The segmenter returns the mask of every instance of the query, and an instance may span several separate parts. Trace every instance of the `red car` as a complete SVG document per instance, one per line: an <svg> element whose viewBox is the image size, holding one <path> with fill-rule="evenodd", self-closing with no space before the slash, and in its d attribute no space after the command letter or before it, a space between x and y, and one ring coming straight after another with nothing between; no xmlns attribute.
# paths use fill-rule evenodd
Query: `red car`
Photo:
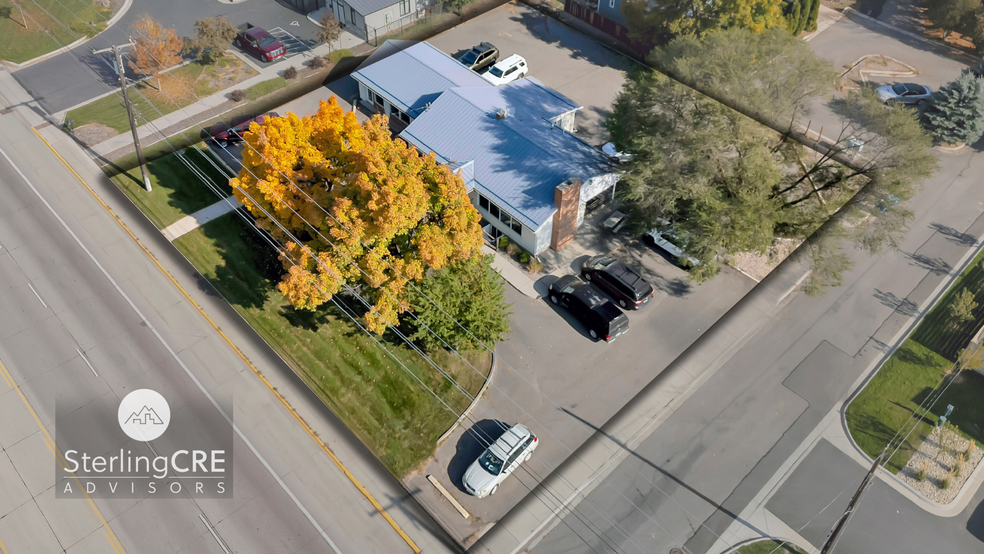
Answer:
<svg viewBox="0 0 984 554"><path fill-rule="evenodd" d="M252 122L263 124L267 118L280 116L275 112L270 112L255 116L241 116L232 119L229 124L223 122L213 125L210 134L213 141L221 147L225 147L226 145L238 143L243 141L242 135L248 130Z"/></svg>
<svg viewBox="0 0 984 554"><path fill-rule="evenodd" d="M252 53L264 61L271 62L285 55L286 51L286 47L272 35L261 28L246 23L245 28L238 33L235 39L234 44L238 47Z"/></svg>

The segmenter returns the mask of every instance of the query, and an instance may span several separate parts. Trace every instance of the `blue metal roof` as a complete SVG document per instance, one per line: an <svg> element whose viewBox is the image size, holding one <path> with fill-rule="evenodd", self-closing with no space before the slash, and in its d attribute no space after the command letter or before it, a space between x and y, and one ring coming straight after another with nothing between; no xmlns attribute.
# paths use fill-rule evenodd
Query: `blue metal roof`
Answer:
<svg viewBox="0 0 984 554"><path fill-rule="evenodd" d="M577 107L575 103L531 79L524 79L505 86L481 89L469 88L452 88L438 98L401 133L402 137L423 152L432 152L454 168L474 160L474 186L502 207L507 209L532 229L538 229L555 211L554 188L572 175L585 179L613 171L605 154L551 123L548 119ZM496 116L501 108L507 116L503 120Z"/></svg>
<svg viewBox="0 0 984 554"><path fill-rule="evenodd" d="M446 90L457 87L495 88L491 84L447 54L439 50L426 42L419 42L407 48L391 54L377 62L360 68L352 74L353 78L387 97L395 106L412 117L417 116L429 103L433 102Z"/></svg>

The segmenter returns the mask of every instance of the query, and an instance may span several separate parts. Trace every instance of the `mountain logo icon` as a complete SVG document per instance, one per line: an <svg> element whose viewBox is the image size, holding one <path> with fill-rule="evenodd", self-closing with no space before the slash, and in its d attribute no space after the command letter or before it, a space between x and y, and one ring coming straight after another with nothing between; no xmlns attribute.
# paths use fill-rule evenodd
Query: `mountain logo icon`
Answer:
<svg viewBox="0 0 984 554"><path fill-rule="evenodd" d="M152 389L140 389L131 392L121 401L118 411L118 420L121 428L127 436L134 440L145 442L155 440L165 432L169 424L171 415L169 405L162 395Z"/></svg>

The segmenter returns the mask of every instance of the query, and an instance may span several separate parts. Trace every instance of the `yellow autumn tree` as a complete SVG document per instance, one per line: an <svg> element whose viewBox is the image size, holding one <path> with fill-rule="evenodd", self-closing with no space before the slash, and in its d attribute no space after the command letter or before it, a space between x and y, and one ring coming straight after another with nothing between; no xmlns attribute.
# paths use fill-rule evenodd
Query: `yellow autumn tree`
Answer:
<svg viewBox="0 0 984 554"><path fill-rule="evenodd" d="M131 33L135 43L133 62L137 69L143 73L157 78L158 84L157 89L161 90L159 75L161 71L179 63L181 59L180 54L183 44L182 39L178 37L174 29L165 29L147 14L138 17L132 26Z"/></svg>
<svg viewBox="0 0 984 554"><path fill-rule="evenodd" d="M482 239L478 213L470 203L463 180L435 160L433 154L422 155L399 139L392 139L386 118L378 115L360 125L354 112L345 112L332 97L329 102L322 101L316 115L301 118L292 113L254 125L244 134L243 169L231 182L236 196L274 238L287 246L281 257L287 271L278 287L294 308L313 309L329 300L346 285L362 285L361 292L373 302L373 309L365 317L368 328L378 333L397 323L399 314L409 309L406 294L408 280L420 281L428 269L438 269L479 255Z"/></svg>

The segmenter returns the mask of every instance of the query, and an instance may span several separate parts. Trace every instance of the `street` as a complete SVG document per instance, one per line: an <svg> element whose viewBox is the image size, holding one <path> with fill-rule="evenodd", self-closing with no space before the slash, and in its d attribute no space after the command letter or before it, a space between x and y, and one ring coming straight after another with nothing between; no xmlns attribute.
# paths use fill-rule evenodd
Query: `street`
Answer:
<svg viewBox="0 0 984 554"><path fill-rule="evenodd" d="M393 479L228 306L209 289L179 255L108 180L95 178L91 184L137 236L131 237L15 113L7 111L0 136L0 180L4 201L0 206L0 305L5 316L0 323L0 412L4 425L0 427L0 537L7 552L278 552L412 552L411 543L429 551L442 551L448 540ZM166 498L150 494L124 499L95 494L93 500L56 498L56 467L52 440L58 431L54 419L85 422L116 407L129 390L152 388L167 398L175 413L171 432L149 445L152 452L168 453L200 431L198 423L213 421L226 412L236 426L225 437L232 442L233 494L229 499L199 498L188 489ZM83 444L100 454L123 446L121 440L111 444L113 429L84 429L72 437L58 436L57 443ZM142 249L134 237L154 248L160 267ZM148 453L140 443L127 444L140 454ZM347 462L351 477L340 470ZM243 351L242 358L227 340ZM321 447L315 433L329 446ZM195 304L208 311L208 320Z"/></svg>
<svg viewBox="0 0 984 554"><path fill-rule="evenodd" d="M705 553L736 520L749 503L830 410L852 392L851 385L913 316L913 307L923 305L970 248L954 238L955 230L980 238L984 232L984 200L976 176L984 173L984 158L971 147L957 154L939 154L940 169L909 204L917 213L899 250L872 257L849 249L855 267L845 276L844 285L812 299L799 293L703 386L588 495L586 500L531 551L539 553L600 552L666 552L675 547L693 553ZM965 512L946 522L956 549L919 547L926 541L884 540L895 532L938 538L941 521L877 482L842 540L839 553L984 551L979 526L980 493ZM865 26L846 17L809 42L817 52L840 66L866 54L882 53L904 60L923 71L918 80L935 88L956 76L963 65L925 45L883 34L877 25ZM817 514L831 499L815 494L822 489L841 496L841 510L866 469L857 463L816 463L839 475L833 483L816 472L803 472L799 480L807 483L792 490L800 502L810 502L786 520L794 530ZM805 537L819 547L838 508L836 503L814 521ZM907 506L908 518L883 508L891 502ZM802 269L783 264L772 277ZM830 128L822 109L813 116Z"/></svg>

